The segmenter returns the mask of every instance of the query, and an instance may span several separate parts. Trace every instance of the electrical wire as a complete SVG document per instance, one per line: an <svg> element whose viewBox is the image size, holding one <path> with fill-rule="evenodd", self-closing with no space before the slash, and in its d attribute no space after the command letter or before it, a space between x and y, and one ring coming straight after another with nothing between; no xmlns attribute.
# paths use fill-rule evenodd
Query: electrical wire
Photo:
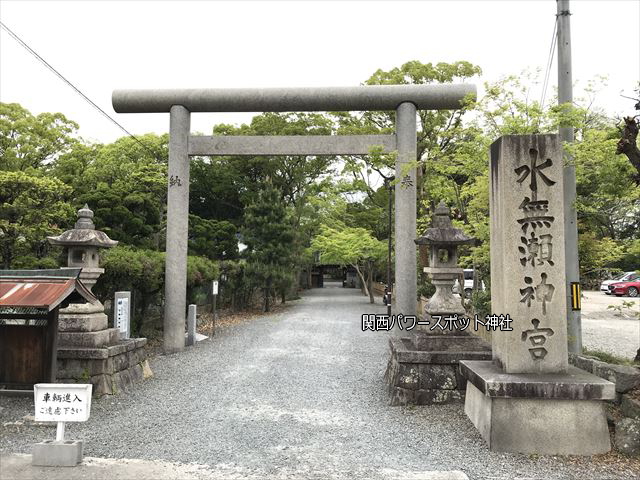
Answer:
<svg viewBox="0 0 640 480"><path fill-rule="evenodd" d="M70 81L66 78L57 70L27 44L1 21L0 22L0 26L6 30L8 34L37 59L47 67L51 71L74 90L77 93L87 102L109 120L122 130L126 134L133 139L155 158L159 161L159 155L129 131L95 103Z"/></svg>
<svg viewBox="0 0 640 480"><path fill-rule="evenodd" d="M548 56L548 59L543 85L540 104L541 108L543 108L547 90L550 74L551 69L555 52L555 48L557 40L557 30L558 20L556 15L552 37L550 49Z"/></svg>

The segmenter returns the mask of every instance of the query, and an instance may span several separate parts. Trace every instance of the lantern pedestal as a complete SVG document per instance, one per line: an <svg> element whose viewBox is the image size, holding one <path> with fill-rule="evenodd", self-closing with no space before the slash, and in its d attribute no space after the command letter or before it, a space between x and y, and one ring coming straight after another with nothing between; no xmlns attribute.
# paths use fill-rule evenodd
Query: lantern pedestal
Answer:
<svg viewBox="0 0 640 480"><path fill-rule="evenodd" d="M481 338L469 335L430 335L418 333L411 337L391 337L389 341L391 354L385 375L385 380L388 386L389 404L393 406L413 404L418 405L440 404L461 401L464 397L466 380L461 376L458 367L459 361L464 359L491 360L491 351L489 345Z"/></svg>
<svg viewBox="0 0 640 480"><path fill-rule="evenodd" d="M60 312L58 355L57 356L58 366L57 381L65 383L84 382L93 383L93 395L114 394L127 389L135 383L152 375L144 348L147 342L146 338L128 339L121 339L119 330L115 328L107 328L108 321L102 305L80 304L71 304Z"/></svg>

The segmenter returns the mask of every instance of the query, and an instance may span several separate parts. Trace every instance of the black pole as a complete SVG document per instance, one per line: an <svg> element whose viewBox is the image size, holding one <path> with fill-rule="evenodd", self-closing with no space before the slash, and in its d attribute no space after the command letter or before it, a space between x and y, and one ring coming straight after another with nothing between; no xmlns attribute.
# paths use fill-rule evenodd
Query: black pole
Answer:
<svg viewBox="0 0 640 480"><path fill-rule="evenodd" d="M388 192L388 248L387 271L387 286L386 290L387 300L387 313L390 317L391 313L391 266L392 232L392 206L391 183L393 177L385 180L386 185Z"/></svg>

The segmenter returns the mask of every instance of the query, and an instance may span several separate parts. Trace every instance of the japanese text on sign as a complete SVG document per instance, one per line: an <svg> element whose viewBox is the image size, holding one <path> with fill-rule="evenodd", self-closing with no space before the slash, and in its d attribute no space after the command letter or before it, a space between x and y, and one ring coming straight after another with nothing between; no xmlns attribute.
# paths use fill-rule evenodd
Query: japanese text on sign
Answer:
<svg viewBox="0 0 640 480"><path fill-rule="evenodd" d="M456 314L446 315L432 315L433 325L430 320L420 320L414 315L407 315L399 314L395 315L381 314L362 314L362 331L366 331L391 330L395 326L401 330L409 331L418 326L430 326L429 330L434 330L439 329L443 331L447 330L454 331L463 331L470 327L477 331L482 327L489 331L501 330L508 331L513 331L511 324L512 320L509 314L503 315L490 314L485 316L484 322L476 313L473 319Z"/></svg>
<svg viewBox="0 0 640 480"><path fill-rule="evenodd" d="M78 422L88 420L90 413L92 386L91 384L36 384L34 387L35 421L72 422Z"/></svg>

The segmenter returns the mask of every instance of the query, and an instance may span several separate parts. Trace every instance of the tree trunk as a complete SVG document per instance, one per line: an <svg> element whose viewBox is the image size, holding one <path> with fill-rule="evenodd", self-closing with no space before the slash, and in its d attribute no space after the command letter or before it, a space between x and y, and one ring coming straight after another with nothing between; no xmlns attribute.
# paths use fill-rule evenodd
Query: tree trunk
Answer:
<svg viewBox="0 0 640 480"><path fill-rule="evenodd" d="M362 273L357 264L353 264L351 265L355 268L358 275L361 281L363 291L364 295L369 296L369 292L367 288L367 283Z"/></svg>
<svg viewBox="0 0 640 480"><path fill-rule="evenodd" d="M369 292L370 302L371 304L375 303L374 295L372 285L373 269L372 262L369 262L368 269L368 284L367 282Z"/></svg>
<svg viewBox="0 0 640 480"><path fill-rule="evenodd" d="M271 291L271 285L272 281L271 277L268 277L264 295L265 301L264 311L269 313L270 309L270 304L269 300Z"/></svg>
<svg viewBox="0 0 640 480"><path fill-rule="evenodd" d="M616 154L625 154L631 163L638 172L632 176L636 184L640 186L640 150L637 145L637 138L640 126L636 120L637 116L635 117L624 117L625 126L622 132L622 136L617 145Z"/></svg>

